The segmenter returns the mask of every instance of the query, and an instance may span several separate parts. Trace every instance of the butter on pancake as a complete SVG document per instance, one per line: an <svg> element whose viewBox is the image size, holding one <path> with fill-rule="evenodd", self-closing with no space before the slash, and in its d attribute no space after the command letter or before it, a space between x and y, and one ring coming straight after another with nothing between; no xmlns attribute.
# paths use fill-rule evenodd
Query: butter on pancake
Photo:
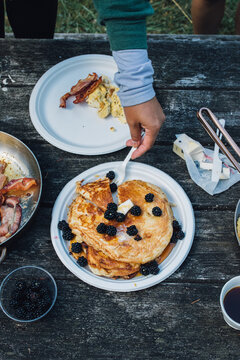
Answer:
<svg viewBox="0 0 240 360"><path fill-rule="evenodd" d="M104 217L102 200L97 202L101 205L101 209L94 199L94 194L89 198L83 192L74 200L69 209L68 218L68 223L72 231L76 236L84 238L84 242L89 246L93 247L96 251L100 251L110 259L131 264L143 264L155 259L162 253L170 241L173 230L172 225L173 217L171 208L166 196L158 186L138 180L134 180L126 182L118 187L118 195L120 203L125 201L130 198L134 204L141 206L142 214L139 216L135 216L128 213L124 223L118 223L114 220L108 221ZM116 236L109 236L105 234L99 234L96 229L100 222L110 225L114 225L117 230ZM143 238L139 241L134 240L134 236L130 236L126 233L127 227L134 225L138 228L138 234ZM159 206L162 211L162 216L154 216L150 210L155 206ZM147 203L145 200L145 195L150 192L154 194L154 203ZM102 198L101 194L98 194L97 199ZM106 200L105 204L112 201ZM91 199L91 202L86 201ZM95 187L98 189L99 185ZM99 182L98 179L95 183Z"/></svg>
<svg viewBox="0 0 240 360"><path fill-rule="evenodd" d="M110 182L108 178L103 178L105 179L99 179L93 182L88 183L84 185L82 185L83 180L76 183L76 193L79 194L86 199L92 202L104 211L106 210L107 206L108 203L113 202L112 194L110 188Z"/></svg>

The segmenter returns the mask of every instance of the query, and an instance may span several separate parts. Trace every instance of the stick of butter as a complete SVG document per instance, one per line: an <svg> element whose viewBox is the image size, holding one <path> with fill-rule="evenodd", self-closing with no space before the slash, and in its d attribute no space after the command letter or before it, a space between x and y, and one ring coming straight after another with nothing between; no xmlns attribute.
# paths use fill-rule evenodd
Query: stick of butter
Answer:
<svg viewBox="0 0 240 360"><path fill-rule="evenodd" d="M123 203L118 206L117 212L123 213L125 216L127 213L134 205L130 199L129 199L127 200Z"/></svg>

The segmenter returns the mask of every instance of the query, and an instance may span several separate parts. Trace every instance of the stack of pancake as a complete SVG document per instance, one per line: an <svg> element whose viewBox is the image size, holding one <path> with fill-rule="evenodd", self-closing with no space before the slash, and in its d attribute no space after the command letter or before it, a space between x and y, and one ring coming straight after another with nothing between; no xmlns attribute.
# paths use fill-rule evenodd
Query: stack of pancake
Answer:
<svg viewBox="0 0 240 360"><path fill-rule="evenodd" d="M172 225L173 219L171 207L164 192L158 187L152 184L139 180L135 180L127 181L118 187L118 205L130 199L133 204L141 207L141 216L136 216L132 215L129 210L123 223L115 220L108 220L103 217L108 204L114 202L110 188L110 182L108 178L104 178L83 185L83 182L77 182L76 187L77 196L70 206L68 216L68 223L72 231L75 236L70 245L74 242L81 242L85 257L87 258L88 264L93 273L102 276L114 278L122 277L128 279L136 275L139 271L141 264L145 264L153 260L158 260L160 256L171 240L173 229ZM97 231L97 227L101 222L116 227L117 231L116 236L110 236L106 234L101 234ZM129 236L126 231L131 225L135 225L141 238L138 242L133 236ZM161 216L153 216L152 209L157 206L162 210ZM148 203L145 199L145 195L150 193L154 195L153 201ZM72 254L76 259L84 254Z"/></svg>

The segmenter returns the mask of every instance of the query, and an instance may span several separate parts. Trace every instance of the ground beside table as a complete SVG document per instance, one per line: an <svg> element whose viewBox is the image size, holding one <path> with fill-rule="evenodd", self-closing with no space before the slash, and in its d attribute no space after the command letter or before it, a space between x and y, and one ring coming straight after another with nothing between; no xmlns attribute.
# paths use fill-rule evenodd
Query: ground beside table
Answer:
<svg viewBox="0 0 240 360"><path fill-rule="evenodd" d="M127 149L107 155L87 157L66 153L47 143L36 131L29 118L28 105L30 94L36 82L45 71L60 61L76 55L96 53L101 54L110 54L109 45L105 35L58 35L55 40L16 40L9 38L0 40L0 70L1 78L0 101L0 118L1 130L17 137L29 146L39 160L43 177L43 193L40 208L31 225L23 235L9 246L7 258L1 266L0 281L12 270L21 265L34 264L46 268L56 279L59 291L56 305L46 318L38 322L26 325L12 322L0 311L0 360L39 359L149 359L239 359L239 332L229 328L222 318L219 303L220 290L223 284L233 276L239 275L240 263L240 251L234 234L233 221L235 207L240 196L240 182L225 193L212 197L195 185L189 177L184 161L171 152L175 134L184 132L206 146L213 147L212 142L197 120L196 111L204 105L227 121L227 129L239 145L240 141L240 73L239 60L240 56L239 37L169 36L154 35L149 37L149 54L155 69L155 87L158 98L167 116L167 120L153 148L137 161L152 165L169 174L183 187L193 204L196 220L196 234L190 254L180 268L166 280L157 286L135 293L113 293L97 289L84 283L69 272L58 259L51 244L49 229L53 204L58 194L66 183L81 172L100 163L123 159L127 153ZM1 83L9 74L16 81L7 85Z"/></svg>

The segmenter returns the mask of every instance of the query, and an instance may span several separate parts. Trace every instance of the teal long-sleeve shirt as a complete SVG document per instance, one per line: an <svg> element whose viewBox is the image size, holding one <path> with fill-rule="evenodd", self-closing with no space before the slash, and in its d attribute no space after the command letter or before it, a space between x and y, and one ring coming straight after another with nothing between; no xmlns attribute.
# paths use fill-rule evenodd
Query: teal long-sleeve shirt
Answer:
<svg viewBox="0 0 240 360"><path fill-rule="evenodd" d="M148 0L94 0L94 4L98 12L98 20L101 25L105 25L107 30L111 49L113 51L133 49L147 49L146 22L146 16L153 14L153 9Z"/></svg>

